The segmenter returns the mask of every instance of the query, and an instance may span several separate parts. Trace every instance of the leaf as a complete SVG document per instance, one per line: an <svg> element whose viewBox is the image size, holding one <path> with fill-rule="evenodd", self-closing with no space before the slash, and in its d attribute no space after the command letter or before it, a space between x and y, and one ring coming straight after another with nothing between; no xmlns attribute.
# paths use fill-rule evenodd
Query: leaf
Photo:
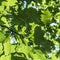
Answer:
<svg viewBox="0 0 60 60"><path fill-rule="evenodd" d="M0 45L0 56L3 52L3 47L1 42Z"/></svg>
<svg viewBox="0 0 60 60"><path fill-rule="evenodd" d="M54 17L55 20L60 20L60 12L57 12Z"/></svg>
<svg viewBox="0 0 60 60"><path fill-rule="evenodd" d="M10 55L8 54L15 53L16 52L15 47L16 49L16 45L12 45L10 42L10 38L8 38L10 37L6 38L6 42L4 44L4 51L5 55Z"/></svg>
<svg viewBox="0 0 60 60"><path fill-rule="evenodd" d="M4 6L0 6L0 12L4 10Z"/></svg>
<svg viewBox="0 0 60 60"><path fill-rule="evenodd" d="M1 21L3 21L6 26L9 26L8 22L6 18L7 17L1 17Z"/></svg>
<svg viewBox="0 0 60 60"><path fill-rule="evenodd" d="M15 53L16 51L15 52L16 45L11 45L11 53Z"/></svg>
<svg viewBox="0 0 60 60"><path fill-rule="evenodd" d="M2 55L0 58L0 60L11 60L11 55L6 55L8 56Z"/></svg>
<svg viewBox="0 0 60 60"><path fill-rule="evenodd" d="M24 53L29 60L28 53L30 53L31 49L29 46L27 46L23 45L25 44L20 44L16 49L18 53L21 52L19 53Z"/></svg>
<svg viewBox="0 0 60 60"><path fill-rule="evenodd" d="M5 55L9 55L11 52L11 48L10 43L9 39L10 41L9 37L6 42L4 44L4 49Z"/></svg>
<svg viewBox="0 0 60 60"><path fill-rule="evenodd" d="M46 60L45 55L39 50L34 50L35 53L31 52L33 53L30 53L30 54L33 59L34 60Z"/></svg>
<svg viewBox="0 0 60 60"><path fill-rule="evenodd" d="M41 17L41 21L45 24L47 24L51 22L52 18L52 13L49 13L51 12L47 9L48 10L42 10L41 13L42 11Z"/></svg>
<svg viewBox="0 0 60 60"><path fill-rule="evenodd" d="M15 3L18 1L16 0L12 1L14 0L7 0L7 6L11 6L16 4Z"/></svg>
<svg viewBox="0 0 60 60"><path fill-rule="evenodd" d="M60 35L60 29L57 29L57 34Z"/></svg>
<svg viewBox="0 0 60 60"><path fill-rule="evenodd" d="M60 56L58 56L57 60L60 60Z"/></svg>
<svg viewBox="0 0 60 60"><path fill-rule="evenodd" d="M52 54L52 55L51 59L54 60L56 60L57 59L55 55L56 54Z"/></svg>
<svg viewBox="0 0 60 60"><path fill-rule="evenodd" d="M0 42L3 42L5 40L5 36L4 33L0 32Z"/></svg>

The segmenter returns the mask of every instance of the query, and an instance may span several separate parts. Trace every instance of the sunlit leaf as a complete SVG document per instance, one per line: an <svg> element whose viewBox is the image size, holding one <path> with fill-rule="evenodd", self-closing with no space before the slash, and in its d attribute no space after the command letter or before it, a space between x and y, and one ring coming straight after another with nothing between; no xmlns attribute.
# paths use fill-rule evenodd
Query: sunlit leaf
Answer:
<svg viewBox="0 0 60 60"><path fill-rule="evenodd" d="M47 9L48 10L42 11L41 17L41 21L45 24L47 24L51 22L52 18L52 13L49 13L51 12Z"/></svg>
<svg viewBox="0 0 60 60"><path fill-rule="evenodd" d="M1 42L0 45L0 56L3 52L3 47Z"/></svg>
<svg viewBox="0 0 60 60"><path fill-rule="evenodd" d="M0 42L3 42L4 41L6 37L5 37L4 33L0 32Z"/></svg>
<svg viewBox="0 0 60 60"><path fill-rule="evenodd" d="M11 60L11 55L6 56L4 55L0 57L0 60Z"/></svg>
<svg viewBox="0 0 60 60"><path fill-rule="evenodd" d="M60 12L57 12L54 17L56 20L60 20Z"/></svg>
<svg viewBox="0 0 60 60"><path fill-rule="evenodd" d="M11 49L10 42L9 38L7 39L8 41L4 43L4 49L5 55L9 55L11 53Z"/></svg>

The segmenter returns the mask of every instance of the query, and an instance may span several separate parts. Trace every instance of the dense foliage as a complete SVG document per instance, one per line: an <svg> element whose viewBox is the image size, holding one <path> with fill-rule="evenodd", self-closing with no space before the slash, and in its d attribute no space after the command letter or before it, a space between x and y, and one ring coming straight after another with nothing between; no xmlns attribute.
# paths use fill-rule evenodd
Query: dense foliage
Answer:
<svg viewBox="0 0 60 60"><path fill-rule="evenodd" d="M60 0L0 0L0 60L60 60Z"/></svg>

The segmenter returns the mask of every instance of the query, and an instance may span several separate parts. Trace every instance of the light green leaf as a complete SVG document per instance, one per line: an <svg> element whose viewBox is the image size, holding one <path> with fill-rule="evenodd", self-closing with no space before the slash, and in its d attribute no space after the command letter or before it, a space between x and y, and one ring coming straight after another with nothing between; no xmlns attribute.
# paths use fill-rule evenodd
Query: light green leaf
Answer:
<svg viewBox="0 0 60 60"><path fill-rule="evenodd" d="M3 42L5 40L5 36L4 33L0 32L0 42Z"/></svg>
<svg viewBox="0 0 60 60"><path fill-rule="evenodd" d="M3 52L3 47L1 42L0 44L0 54L4 53Z"/></svg>
<svg viewBox="0 0 60 60"><path fill-rule="evenodd" d="M51 12L47 9L48 10L42 10L41 13L42 11L41 17L41 21L45 24L50 23L52 19L52 13L49 13Z"/></svg>
<svg viewBox="0 0 60 60"><path fill-rule="evenodd" d="M4 55L0 57L0 60L11 60L11 55L6 56Z"/></svg>
<svg viewBox="0 0 60 60"><path fill-rule="evenodd" d="M54 60L56 60L57 59L55 54L52 54L52 55L51 59Z"/></svg>
<svg viewBox="0 0 60 60"><path fill-rule="evenodd" d="M16 45L10 45L11 47L11 53L17 52L15 51Z"/></svg>
<svg viewBox="0 0 60 60"><path fill-rule="evenodd" d="M57 12L54 17L56 21L57 20L60 20L60 12Z"/></svg>
<svg viewBox="0 0 60 60"><path fill-rule="evenodd" d="M34 50L35 53L31 52L33 53L30 53L32 58L34 59L32 60L46 60L45 55L39 50Z"/></svg>
<svg viewBox="0 0 60 60"><path fill-rule="evenodd" d="M1 17L1 21L3 21L7 27L8 26L9 26L8 22L6 18L7 17Z"/></svg>
<svg viewBox="0 0 60 60"><path fill-rule="evenodd" d="M11 52L11 48L9 39L7 39L7 40L4 44L4 49L5 55L9 55Z"/></svg>

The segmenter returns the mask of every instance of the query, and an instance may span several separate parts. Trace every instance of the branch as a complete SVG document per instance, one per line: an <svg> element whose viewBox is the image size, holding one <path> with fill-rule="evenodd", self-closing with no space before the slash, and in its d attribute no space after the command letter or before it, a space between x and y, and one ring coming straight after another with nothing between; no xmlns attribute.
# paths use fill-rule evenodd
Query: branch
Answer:
<svg viewBox="0 0 60 60"><path fill-rule="evenodd" d="M0 26L6 28L10 31L18 35L22 38L23 38L25 37L21 34L20 34L9 27L8 27L4 25L0 24Z"/></svg>

